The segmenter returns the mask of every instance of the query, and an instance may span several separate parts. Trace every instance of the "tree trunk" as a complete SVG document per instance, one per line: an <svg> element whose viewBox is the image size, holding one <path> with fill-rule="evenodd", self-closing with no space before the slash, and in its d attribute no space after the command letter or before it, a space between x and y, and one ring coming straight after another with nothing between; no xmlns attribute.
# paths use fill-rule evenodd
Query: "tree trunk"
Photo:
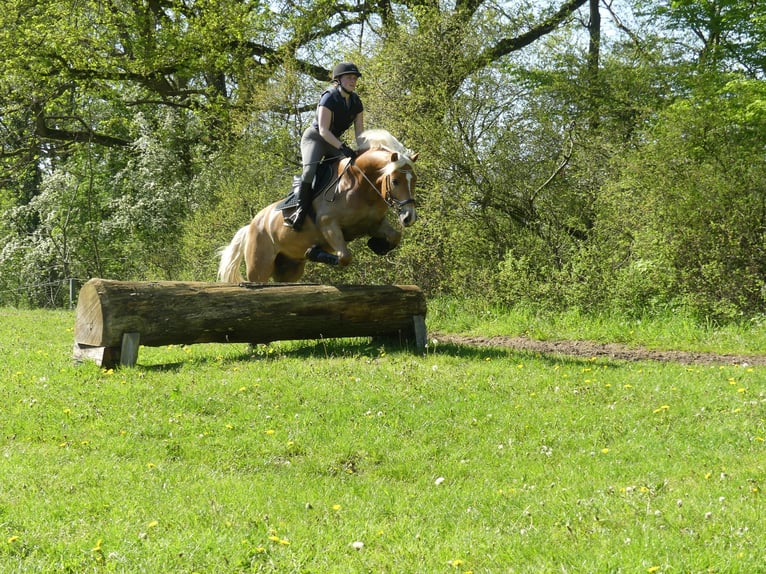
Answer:
<svg viewBox="0 0 766 574"><path fill-rule="evenodd" d="M75 356L79 349L106 348L110 357L118 355L127 334L138 334L142 346L220 342L266 343L283 340L378 336L401 336L415 340L418 346L425 345L425 333L418 335L417 317L426 317L425 294L416 286L309 285L305 284L236 284L188 282L127 282L92 279L81 288L77 308L75 330ZM92 353L84 351L78 354L93 358Z"/></svg>

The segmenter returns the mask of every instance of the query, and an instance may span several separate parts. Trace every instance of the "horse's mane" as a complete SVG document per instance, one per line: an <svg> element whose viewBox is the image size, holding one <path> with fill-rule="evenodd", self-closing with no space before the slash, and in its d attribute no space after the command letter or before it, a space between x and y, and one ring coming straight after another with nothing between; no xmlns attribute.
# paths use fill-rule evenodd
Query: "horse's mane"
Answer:
<svg viewBox="0 0 766 574"><path fill-rule="evenodd" d="M396 138L387 131L382 129L371 129L365 131L360 135L360 139L364 142L360 147L362 149L384 149L399 154L399 159L384 168L384 172L393 172L405 165L412 165L412 161L410 158L413 152L400 143Z"/></svg>

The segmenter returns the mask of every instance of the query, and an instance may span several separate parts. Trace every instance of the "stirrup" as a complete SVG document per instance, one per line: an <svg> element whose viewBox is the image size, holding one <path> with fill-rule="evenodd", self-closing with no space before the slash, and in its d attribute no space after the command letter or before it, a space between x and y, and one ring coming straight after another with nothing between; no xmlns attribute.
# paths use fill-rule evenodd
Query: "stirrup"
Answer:
<svg viewBox="0 0 766 574"><path fill-rule="evenodd" d="M298 207L294 213L289 216L284 218L284 225L292 228L296 231L300 230L305 220L306 212L302 208Z"/></svg>

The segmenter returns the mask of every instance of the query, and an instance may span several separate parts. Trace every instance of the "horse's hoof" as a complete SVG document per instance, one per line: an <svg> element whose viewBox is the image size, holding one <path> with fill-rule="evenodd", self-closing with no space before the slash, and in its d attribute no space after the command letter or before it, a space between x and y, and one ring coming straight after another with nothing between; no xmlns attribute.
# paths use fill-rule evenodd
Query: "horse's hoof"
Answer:
<svg viewBox="0 0 766 574"><path fill-rule="evenodd" d="M395 248L396 246L388 242L385 238L375 237L370 237L367 243L368 247L376 254L381 256L386 254Z"/></svg>

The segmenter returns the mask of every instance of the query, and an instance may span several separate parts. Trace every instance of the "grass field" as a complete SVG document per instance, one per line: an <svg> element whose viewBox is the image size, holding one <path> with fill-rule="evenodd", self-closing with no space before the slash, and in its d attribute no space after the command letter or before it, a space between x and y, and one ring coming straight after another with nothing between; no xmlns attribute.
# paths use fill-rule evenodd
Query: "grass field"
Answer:
<svg viewBox="0 0 766 574"><path fill-rule="evenodd" d="M625 363L538 356L510 351L433 344L423 353L381 347L364 340L279 343L250 350L244 345L207 345L142 349L137 368L105 371L92 364L72 365L73 312L0 310L0 572L225 572L403 573L763 572L766 541L763 490L766 486L766 368L741 366L693 367L660 363ZM621 337L629 342L724 351L763 350L763 329L703 330L682 321L665 327L609 321L588 325L570 317L557 325L568 336ZM555 324L524 316L460 315L447 302L430 310L429 328L543 336Z"/></svg>

